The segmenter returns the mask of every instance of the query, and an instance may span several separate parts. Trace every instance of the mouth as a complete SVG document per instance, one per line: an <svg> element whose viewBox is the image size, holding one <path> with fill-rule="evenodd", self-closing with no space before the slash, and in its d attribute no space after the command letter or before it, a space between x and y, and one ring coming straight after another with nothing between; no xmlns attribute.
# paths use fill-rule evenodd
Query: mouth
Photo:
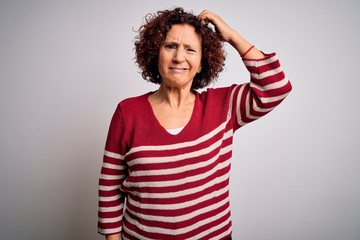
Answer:
<svg viewBox="0 0 360 240"><path fill-rule="evenodd" d="M177 72L182 72L187 71L190 69L183 67L170 67L169 69L172 71Z"/></svg>

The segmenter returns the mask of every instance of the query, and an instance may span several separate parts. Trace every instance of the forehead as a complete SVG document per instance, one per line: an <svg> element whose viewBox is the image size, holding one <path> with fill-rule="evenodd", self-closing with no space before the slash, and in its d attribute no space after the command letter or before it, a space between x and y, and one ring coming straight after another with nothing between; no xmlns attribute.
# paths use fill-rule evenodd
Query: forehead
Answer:
<svg viewBox="0 0 360 240"><path fill-rule="evenodd" d="M172 41L188 43L197 44L201 44L201 39L200 34L196 33L195 29L192 25L186 24L174 24L168 32L166 36L165 42L166 41Z"/></svg>

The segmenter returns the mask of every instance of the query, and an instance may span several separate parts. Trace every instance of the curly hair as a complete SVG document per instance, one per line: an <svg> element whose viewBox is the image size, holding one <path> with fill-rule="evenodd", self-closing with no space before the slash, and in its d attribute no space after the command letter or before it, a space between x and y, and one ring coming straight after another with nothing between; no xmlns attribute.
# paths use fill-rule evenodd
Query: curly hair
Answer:
<svg viewBox="0 0 360 240"><path fill-rule="evenodd" d="M201 72L196 74L193 80L191 89L194 90L202 88L207 86L218 78L219 73L223 70L225 59L224 43L220 36L206 23L202 23L194 14L186 12L181 8L179 7L172 10L159 11L155 14L147 14L144 19L145 23L138 30L139 34L135 39L135 58L143 78L148 81L158 84L161 84L162 80L158 68L158 60L160 48L164 41L169 30L171 29L172 25L179 24L188 24L194 27L196 32L201 38L202 51Z"/></svg>

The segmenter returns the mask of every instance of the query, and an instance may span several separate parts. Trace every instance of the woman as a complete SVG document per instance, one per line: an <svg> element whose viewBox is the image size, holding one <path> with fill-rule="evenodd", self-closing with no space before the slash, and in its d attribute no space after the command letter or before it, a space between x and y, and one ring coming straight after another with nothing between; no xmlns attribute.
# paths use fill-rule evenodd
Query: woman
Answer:
<svg viewBox="0 0 360 240"><path fill-rule="evenodd" d="M160 85L157 91L149 93L120 102L112 118L107 139L99 186L99 232L109 239L131 239L231 239L231 227L229 197L229 175L233 133L242 126L266 114L281 102L291 90L291 85L282 71L275 54L264 54L248 42L236 31L230 27L217 15L205 9L198 17L179 8L171 10L161 11L156 14L147 16L145 24L139 29L139 36L135 42L137 63L142 71L143 78ZM223 69L225 58L223 42L231 44L239 53L251 76L250 83L214 89L210 88L200 93L195 90L209 85ZM214 31L210 25L216 26Z"/></svg>

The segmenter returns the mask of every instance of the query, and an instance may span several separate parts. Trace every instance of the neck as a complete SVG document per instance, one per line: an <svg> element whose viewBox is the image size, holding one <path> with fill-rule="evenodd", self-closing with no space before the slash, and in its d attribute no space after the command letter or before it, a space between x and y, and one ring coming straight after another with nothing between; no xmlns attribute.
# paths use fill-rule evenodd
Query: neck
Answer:
<svg viewBox="0 0 360 240"><path fill-rule="evenodd" d="M170 87L166 86L163 84L161 84L158 90L154 93L154 97L156 98L159 103L168 104L171 108L176 109L178 109L194 101L194 94L191 90L190 88L182 88Z"/></svg>

